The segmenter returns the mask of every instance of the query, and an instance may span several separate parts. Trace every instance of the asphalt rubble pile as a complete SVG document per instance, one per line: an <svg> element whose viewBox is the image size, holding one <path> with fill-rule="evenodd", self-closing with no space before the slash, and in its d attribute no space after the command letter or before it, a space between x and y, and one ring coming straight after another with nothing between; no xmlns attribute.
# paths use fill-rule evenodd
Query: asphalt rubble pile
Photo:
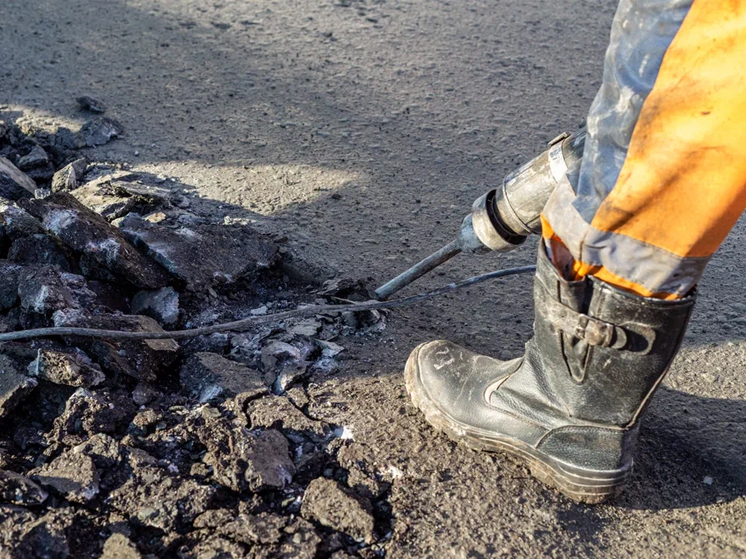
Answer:
<svg viewBox="0 0 746 559"><path fill-rule="evenodd" d="M254 328L250 331L222 333L181 341L61 337L0 344L0 559L131 558L313 558L380 557L391 528L388 483L356 464L354 444L342 427L318 420L308 414L308 385L336 372L346 357L340 335L374 335L386 326L381 313L347 313L343 315L317 315ZM320 287L297 278L298 262L276 239L264 237L244 225L225 225L191 212L189 198L173 192L165 178L126 170L121 166L88 161L80 154L123 133L114 119L94 115L106 109L94 99L81 97L80 106L94 116L77 133L61 127L53 132L0 122L0 333L52 325L153 332L193 327L296 308L300 304L367 298L360 283L331 281Z"/></svg>

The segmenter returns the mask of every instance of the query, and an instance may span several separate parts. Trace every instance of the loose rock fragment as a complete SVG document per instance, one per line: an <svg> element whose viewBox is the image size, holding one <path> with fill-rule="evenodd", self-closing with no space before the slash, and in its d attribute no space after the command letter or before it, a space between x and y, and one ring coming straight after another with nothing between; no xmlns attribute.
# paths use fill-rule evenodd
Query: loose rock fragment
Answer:
<svg viewBox="0 0 746 559"><path fill-rule="evenodd" d="M78 307L77 301L56 267L50 266L27 266L20 272L18 290L21 306L26 312L33 312L44 315L48 315L58 310Z"/></svg>
<svg viewBox="0 0 746 559"><path fill-rule="evenodd" d="M249 556L242 546L222 536L216 535L200 542L195 546L184 550L179 554L179 559L248 559Z"/></svg>
<svg viewBox="0 0 746 559"><path fill-rule="evenodd" d="M83 254L86 258L107 269L115 276L127 281L140 288L154 289L164 287L169 279L161 267L151 260L138 252L121 234L100 216L84 206L68 193L56 193L44 199L22 201L23 208L42 221L44 227L72 249ZM95 275L91 269L87 275Z"/></svg>
<svg viewBox="0 0 746 559"><path fill-rule="evenodd" d="M167 531L176 531L188 529L196 517L213 503L216 491L214 487L201 484L193 480L167 476L151 464L145 467L134 465L132 477L110 494L109 503L115 508L128 516L131 522Z"/></svg>
<svg viewBox="0 0 746 559"><path fill-rule="evenodd" d="M69 272L71 269L70 263L64 250L56 241L45 234L38 234L21 238L14 241L9 249L7 257L9 261L27 264L45 264L56 266L63 271Z"/></svg>
<svg viewBox="0 0 746 559"><path fill-rule="evenodd" d="M0 470L0 501L8 503L27 506L32 505L38 505L44 502L48 495L40 486L30 479L22 475L8 471Z"/></svg>
<svg viewBox="0 0 746 559"><path fill-rule="evenodd" d="M304 517L313 519L323 525L335 530L346 533L357 540L363 540L369 543L373 541L374 535L374 520L370 512L369 503L362 504L345 488L336 481L324 478L318 478L311 481L304 495L301 511Z"/></svg>
<svg viewBox="0 0 746 559"><path fill-rule="evenodd" d="M281 538L282 534L281 530L287 525L287 519L281 516L270 513L263 513L258 515L244 514L239 514L236 518L217 527L220 534L226 536L235 541L241 542L249 545L256 544L260 544L267 545L277 543Z"/></svg>
<svg viewBox="0 0 746 559"><path fill-rule="evenodd" d="M267 489L281 489L292 480L295 470L294 464L290 458L288 442L282 434L276 430L252 431L232 425L225 420L216 408L202 408L202 420L200 424L191 427L203 445L207 447L208 452L202 460L213 469L213 476L217 482L239 492L248 489L255 491Z"/></svg>
<svg viewBox="0 0 746 559"><path fill-rule="evenodd" d="M24 269L23 266L0 259L0 277L3 279L0 282L0 310L7 311L16 305L18 301L18 296L20 277Z"/></svg>
<svg viewBox="0 0 746 559"><path fill-rule="evenodd" d="M65 166L54 174L52 181L51 188L53 192L70 191L75 189L80 185L87 168L87 160L84 158L80 158Z"/></svg>
<svg viewBox="0 0 746 559"><path fill-rule="evenodd" d="M134 297L132 301L131 310L134 314L140 314L149 316L157 321L162 325L171 326L177 323L179 316L179 294L171 287L167 287L157 290L146 290L138 292Z"/></svg>
<svg viewBox="0 0 746 559"><path fill-rule="evenodd" d="M124 534L116 533L110 536L104 545L103 552L99 559L141 559L142 556L135 545Z"/></svg>
<svg viewBox="0 0 746 559"><path fill-rule="evenodd" d="M108 340L96 338L79 338L74 341L105 370L118 374L123 373L140 380L153 381L159 377L160 373L172 365L178 357L179 345L173 340ZM139 315L126 315L94 314L74 310L57 312L53 316L54 326L84 327L98 329L143 332L163 332L162 328L151 318Z"/></svg>
<svg viewBox="0 0 746 559"><path fill-rule="evenodd" d="M0 230L3 236L8 237L11 241L30 236L41 234L45 234L45 230L40 221L21 208L14 204L0 203Z"/></svg>
<svg viewBox="0 0 746 559"><path fill-rule="evenodd" d="M243 277L249 276L272 265L276 258L275 248L246 227L212 226L195 226L191 228L183 227L173 230L157 225L131 214L124 218L119 225L126 237L164 267L174 276L183 281L189 290L200 291L217 284L233 282Z"/></svg>
<svg viewBox="0 0 746 559"><path fill-rule="evenodd" d="M280 547L279 553L281 558L306 559L313 559L316 555L319 545L322 540L315 528L311 523L301 518L297 518L293 523L286 527L284 531L286 535Z"/></svg>
<svg viewBox="0 0 746 559"><path fill-rule="evenodd" d="M70 516L61 521L58 514L51 512L26 526L22 534L14 543L12 559L35 559L39 557L46 559L68 559L70 552L68 541L65 535L65 529L73 521Z"/></svg>
<svg viewBox="0 0 746 559"><path fill-rule="evenodd" d="M244 365L228 359L214 353L200 352L191 356L182 367L180 377L181 384L187 392L201 403L205 403L219 398L223 399L234 396L240 393L248 393L250 397L255 397L269 392L259 372Z"/></svg>
<svg viewBox="0 0 746 559"><path fill-rule="evenodd" d="M306 318L295 323L288 328L289 332L296 335L310 337L315 336L320 330L322 326L320 322L313 318Z"/></svg>
<svg viewBox="0 0 746 559"><path fill-rule="evenodd" d="M125 423L127 419L134 411L134 407L129 397L121 393L112 394L107 391L98 390L95 393L81 387L69 397L66 403L63 413L55 419L53 427L46 437L51 444L71 446L81 444L95 435L102 433L114 433L118 427Z"/></svg>
<svg viewBox="0 0 746 559"><path fill-rule="evenodd" d="M97 364L93 363L87 355L76 347L69 352L54 351L42 348L38 350L37 358L29 365L29 375L57 384L78 387L89 387L98 385L105 380L105 376Z"/></svg>
<svg viewBox="0 0 746 559"><path fill-rule="evenodd" d="M137 384L132 393L133 400L137 405L144 406L156 399L160 396L160 392L153 386L146 382L141 381Z"/></svg>
<svg viewBox="0 0 746 559"><path fill-rule="evenodd" d="M36 183L28 176L12 164L9 160L0 156L0 197L10 200L16 200L24 198L32 198L36 189Z"/></svg>
<svg viewBox="0 0 746 559"><path fill-rule="evenodd" d="M32 477L41 485L55 492L64 498L75 502L84 503L94 498L99 492L99 474L93 460L83 453L72 450L68 450L48 464L32 472Z"/></svg>
<svg viewBox="0 0 746 559"><path fill-rule="evenodd" d="M25 172L35 168L46 166L49 162L49 158L45 150L40 146L36 144L29 153L18 160L18 168Z"/></svg>
<svg viewBox="0 0 746 559"><path fill-rule="evenodd" d="M98 100L90 96L85 95L75 98L78 105L81 110L85 110L96 113L104 113L106 110L106 106Z"/></svg>
<svg viewBox="0 0 746 559"><path fill-rule="evenodd" d="M115 138L120 136L123 132L123 128L119 122L109 117L97 117L83 124L79 133L79 137L86 146L91 147L103 145Z"/></svg>
<svg viewBox="0 0 746 559"><path fill-rule="evenodd" d="M302 442L308 439L317 442L325 441L332 432L331 426L324 422L311 419L293 405L286 396L268 396L249 403L247 409L252 426L279 429L289 438L295 442Z"/></svg>
<svg viewBox="0 0 746 559"><path fill-rule="evenodd" d="M28 377L20 372L14 362L7 355L0 355L0 419L5 417L37 386L38 382L34 379Z"/></svg>

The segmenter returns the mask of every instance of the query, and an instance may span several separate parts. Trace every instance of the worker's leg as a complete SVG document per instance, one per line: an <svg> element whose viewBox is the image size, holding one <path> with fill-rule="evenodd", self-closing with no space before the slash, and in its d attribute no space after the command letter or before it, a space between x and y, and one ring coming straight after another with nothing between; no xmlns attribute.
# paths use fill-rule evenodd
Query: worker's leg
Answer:
<svg viewBox="0 0 746 559"><path fill-rule="evenodd" d="M606 59L603 84L588 116L588 136L579 178L574 189L566 182L553 194L543 213L544 232L554 259L570 279L589 275L642 295L671 299L685 295L697 283L707 263L746 207L746 0L722 2L689 1L631 0L621 2ZM562 244L570 251L567 259Z"/></svg>
<svg viewBox="0 0 746 559"><path fill-rule="evenodd" d="M746 0L719 2L680 0L622 0L614 22L602 87L589 115L587 144L575 189L567 178L553 194L543 216L545 238L540 245L534 289L535 312L534 333L522 358L507 362L479 355L444 340L421 345L411 353L406 369L407 390L430 423L476 449L508 450L528 465L533 474L580 501L597 502L618 492L629 476L640 419L680 345L695 300L693 290L707 261L742 212L746 197L746 103L743 63L746 58Z"/></svg>

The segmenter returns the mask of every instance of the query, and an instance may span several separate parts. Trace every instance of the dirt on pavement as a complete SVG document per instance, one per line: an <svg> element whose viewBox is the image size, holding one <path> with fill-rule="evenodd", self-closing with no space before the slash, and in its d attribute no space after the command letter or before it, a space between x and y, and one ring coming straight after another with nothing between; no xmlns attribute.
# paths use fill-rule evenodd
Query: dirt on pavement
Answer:
<svg viewBox="0 0 746 559"><path fill-rule="evenodd" d="M243 310L286 299L280 306L314 299L309 280L331 270L378 285L451 239L472 201L561 132L578 128L597 89L614 3L521 1L475 2L365 0L281 1L70 0L65 2L6 0L0 4L0 112L17 126L79 128L97 115L81 111L76 98L86 95L101 102L124 131L115 141L79 150L87 158L149 177L195 215L263 233L284 253L301 255L310 277L258 286L247 298L224 292L195 302L195 317L212 303ZM28 478L0 477L0 487L19 487L28 502L7 512L0 522L33 529L28 541L50 546L77 539L66 518L85 535L87 556L219 556L376 557L746 557L746 342L746 298L742 290L746 229L742 220L713 260L700 287L700 298L682 350L643 423L634 475L626 492L611 504L593 507L575 504L542 486L504 456L473 453L434 433L408 401L401 373L409 349L427 339L446 338L497 357L517 357L532 329L531 286L527 276L476 287L387 315L384 328L372 331L337 323L333 342L345 348L336 366L299 380L290 396L276 390L278 379L260 378L247 401L227 389L219 405L198 406L168 400L155 416L132 405L108 417L109 402L131 400L130 392L90 395L71 389L43 421L54 423L61 442ZM500 267L532 263L535 244L528 244L510 256L461 256L408 290L412 292ZM240 339L234 344L192 348L188 383L207 378L216 358L241 355ZM245 351L269 370L293 352L277 344L262 355L247 337ZM102 412L102 425L69 431L77 405ZM259 426L239 458L221 460L222 443L232 449L241 430ZM197 444L195 456L163 445L165 439ZM66 507L47 513L39 489ZM285 458L261 470L263 454ZM317 449L317 462L303 460L304 447ZM58 483L60 470L76 481L74 486ZM108 499L88 498L97 486ZM315 345L314 363L324 359Z"/></svg>

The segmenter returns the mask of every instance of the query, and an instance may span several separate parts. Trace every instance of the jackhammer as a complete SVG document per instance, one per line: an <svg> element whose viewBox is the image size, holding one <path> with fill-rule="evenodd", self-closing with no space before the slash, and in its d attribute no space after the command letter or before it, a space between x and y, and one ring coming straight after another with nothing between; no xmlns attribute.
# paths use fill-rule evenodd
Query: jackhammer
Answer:
<svg viewBox="0 0 746 559"><path fill-rule="evenodd" d="M384 300L461 252L478 254L493 251L504 253L512 251L521 245L530 234L541 233L540 214L559 181L567 175L572 176L579 172L586 135L584 128L572 135L565 133L552 140L545 152L506 176L501 186L486 193L474 202L471 213L463 219L458 236L451 242L377 289L375 293L379 300Z"/></svg>

